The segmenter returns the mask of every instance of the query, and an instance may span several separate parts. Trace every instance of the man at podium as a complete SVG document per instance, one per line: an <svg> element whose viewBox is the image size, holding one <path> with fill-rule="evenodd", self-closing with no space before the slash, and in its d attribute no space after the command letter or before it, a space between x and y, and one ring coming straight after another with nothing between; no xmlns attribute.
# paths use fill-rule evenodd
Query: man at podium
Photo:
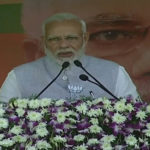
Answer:
<svg viewBox="0 0 150 150"><path fill-rule="evenodd" d="M46 19L43 23L42 30L43 34L42 38L43 46L46 56L39 59L30 63L24 64L13 69L8 75L2 86L0 93L0 101L7 102L13 97L24 98L32 97L30 96L39 94L37 98L50 97L48 98L59 99L61 98L66 99L77 99L81 96L91 96L94 98L101 97L116 98L121 97L125 97L131 94L135 100L138 96L135 85L134 85L129 76L123 67L115 63L110 61L89 56L85 55L86 46L88 42L89 35L86 29L86 24L83 20L76 16L72 14L66 13L60 13L52 16ZM81 77L87 78L86 81L80 80L81 75L84 75ZM65 61L69 64L67 66L63 67ZM93 84L88 81L97 82ZM50 84L47 88L48 83L54 83ZM90 74L84 71L87 70ZM91 77L95 77L94 79ZM55 81L52 79L56 79Z"/></svg>

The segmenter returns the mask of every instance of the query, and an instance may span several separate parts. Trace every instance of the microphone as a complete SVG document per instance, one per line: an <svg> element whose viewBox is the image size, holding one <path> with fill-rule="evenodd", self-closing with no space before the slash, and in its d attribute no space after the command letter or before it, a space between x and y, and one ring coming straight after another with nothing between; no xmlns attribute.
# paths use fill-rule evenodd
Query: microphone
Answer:
<svg viewBox="0 0 150 150"><path fill-rule="evenodd" d="M74 61L74 64L78 67L80 67L82 70L84 70L90 77L96 81L96 83L99 87L102 88L105 92L109 93L113 97L118 100L120 99L113 95L103 84L101 84L95 77L90 74L82 65L82 63L80 61L76 60ZM88 80L89 82L93 82L93 81L88 80L88 77L85 75L85 76L82 75L81 78L79 77L81 80L83 79L83 81L85 81ZM95 81L94 84L95 84ZM81 78L83 78L81 79ZM86 77L85 77L86 76Z"/></svg>
<svg viewBox="0 0 150 150"><path fill-rule="evenodd" d="M79 67L83 70L92 78L99 84L103 86L97 79L93 76L83 67L81 62L77 60L75 60L74 63L77 67Z"/></svg>
<svg viewBox="0 0 150 150"><path fill-rule="evenodd" d="M78 77L83 81L88 81L98 86L104 90L104 91L108 93L113 97L118 100L120 99L118 98L114 95L105 87L101 84L99 84L90 80L89 79L87 75L83 74L82 74Z"/></svg>
<svg viewBox="0 0 150 150"><path fill-rule="evenodd" d="M75 60L74 63L77 67L81 67L82 68L83 67L81 62L77 60Z"/></svg>
<svg viewBox="0 0 150 150"><path fill-rule="evenodd" d="M64 62L62 65L62 67L60 71L54 79L41 91L35 98L36 100L47 88L51 85L52 85L53 82L59 77L63 70L69 66L71 64L68 62Z"/></svg>
<svg viewBox="0 0 150 150"><path fill-rule="evenodd" d="M62 69L68 68L67 67L71 64L69 62L64 62L62 65Z"/></svg>
<svg viewBox="0 0 150 150"><path fill-rule="evenodd" d="M84 74L82 74L78 77L82 80L85 81L90 80L87 78L89 77Z"/></svg>

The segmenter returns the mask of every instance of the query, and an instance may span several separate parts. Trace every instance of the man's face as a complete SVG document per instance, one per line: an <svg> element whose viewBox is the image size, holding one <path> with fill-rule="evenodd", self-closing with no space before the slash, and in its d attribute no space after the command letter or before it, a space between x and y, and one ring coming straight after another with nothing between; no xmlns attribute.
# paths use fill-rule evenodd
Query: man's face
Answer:
<svg viewBox="0 0 150 150"><path fill-rule="evenodd" d="M60 62L62 62L77 59L81 54L84 50L83 45L84 42L85 44L86 37L85 39L86 34L83 34L82 28L81 24L78 21L74 20L67 20L63 21L55 21L50 23L46 25L45 30L45 36L44 38L46 50L47 48L55 58L57 60Z"/></svg>

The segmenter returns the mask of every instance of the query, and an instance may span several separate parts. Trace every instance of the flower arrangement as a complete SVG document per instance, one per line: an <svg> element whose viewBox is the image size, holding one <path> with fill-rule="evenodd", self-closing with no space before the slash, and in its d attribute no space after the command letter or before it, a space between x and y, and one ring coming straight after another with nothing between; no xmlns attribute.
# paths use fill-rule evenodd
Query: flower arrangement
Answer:
<svg viewBox="0 0 150 150"><path fill-rule="evenodd" d="M4 108L1 104L0 111L0 145L2 150L62 150L134 150L132 149L141 150L148 150L150 146L150 106L144 102L139 101L135 102L131 97L127 97L129 98L119 100L103 98L94 99L88 98L84 98L81 100L73 101L69 101L61 99L56 101L57 100L48 99L46 98L38 100L38 99L14 99Z"/></svg>

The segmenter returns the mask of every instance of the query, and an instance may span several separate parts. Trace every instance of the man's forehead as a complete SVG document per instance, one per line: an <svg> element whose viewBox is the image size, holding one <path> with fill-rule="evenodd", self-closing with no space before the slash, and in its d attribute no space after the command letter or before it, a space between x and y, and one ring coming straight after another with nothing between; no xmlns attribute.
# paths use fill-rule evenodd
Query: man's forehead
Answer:
<svg viewBox="0 0 150 150"><path fill-rule="evenodd" d="M53 21L46 24L46 28L56 28L60 27L69 26L76 28L81 28L81 23L78 21L74 19L70 19L68 20L67 20Z"/></svg>
<svg viewBox="0 0 150 150"><path fill-rule="evenodd" d="M61 34L58 32L69 33L71 32L72 33L80 32L78 33L82 32L82 28L80 22L79 22L75 20L64 20L62 21L57 21L51 22L46 25L46 32L50 33Z"/></svg>

